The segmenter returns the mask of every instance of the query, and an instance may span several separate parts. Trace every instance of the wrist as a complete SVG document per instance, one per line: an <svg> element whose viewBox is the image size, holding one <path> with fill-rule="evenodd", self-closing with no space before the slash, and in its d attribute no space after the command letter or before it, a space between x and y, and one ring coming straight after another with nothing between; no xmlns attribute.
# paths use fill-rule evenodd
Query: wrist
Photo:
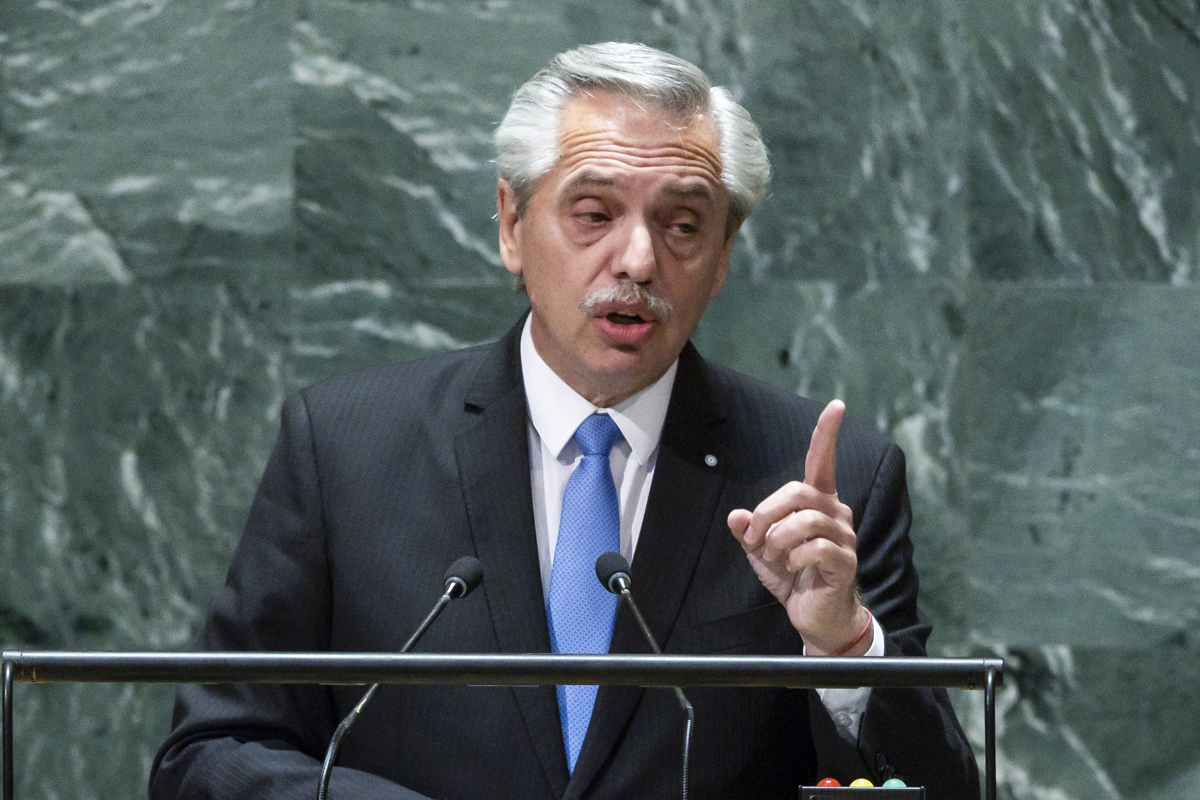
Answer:
<svg viewBox="0 0 1200 800"><path fill-rule="evenodd" d="M853 618L854 624L849 634L844 634L842 638L834 641L830 647L825 648L809 645L806 641L805 654L813 656L842 657L855 657L865 655L870 649L874 640L874 629L875 625L873 616L868 609L861 605L857 605Z"/></svg>

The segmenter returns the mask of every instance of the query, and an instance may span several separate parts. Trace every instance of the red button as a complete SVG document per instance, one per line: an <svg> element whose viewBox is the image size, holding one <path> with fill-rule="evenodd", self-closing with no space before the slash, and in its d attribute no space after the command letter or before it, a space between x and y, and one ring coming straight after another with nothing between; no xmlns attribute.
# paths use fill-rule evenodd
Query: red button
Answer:
<svg viewBox="0 0 1200 800"><path fill-rule="evenodd" d="M840 787L841 785L836 779L830 778L824 778L818 782L817 787Z"/></svg>

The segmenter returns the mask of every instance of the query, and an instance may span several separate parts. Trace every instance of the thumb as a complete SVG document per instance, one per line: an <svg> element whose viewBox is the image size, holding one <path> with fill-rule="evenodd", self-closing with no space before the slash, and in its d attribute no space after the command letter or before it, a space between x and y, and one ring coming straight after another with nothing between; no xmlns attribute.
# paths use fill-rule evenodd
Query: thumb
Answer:
<svg viewBox="0 0 1200 800"><path fill-rule="evenodd" d="M745 509L734 509L728 516L727 523L735 538L744 545L745 543L745 537L749 529L752 518L751 512Z"/></svg>

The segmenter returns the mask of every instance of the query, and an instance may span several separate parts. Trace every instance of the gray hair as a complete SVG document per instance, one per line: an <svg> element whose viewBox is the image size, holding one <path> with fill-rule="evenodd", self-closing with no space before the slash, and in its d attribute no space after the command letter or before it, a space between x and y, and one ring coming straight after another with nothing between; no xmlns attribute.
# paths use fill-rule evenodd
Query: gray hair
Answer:
<svg viewBox="0 0 1200 800"><path fill-rule="evenodd" d="M608 43L583 46L560 54L516 91L509 109L495 133L499 177L509 183L516 197L518 214L523 214L537 187L538 179L552 168L557 160L560 115L569 100L590 90L611 91L651 103L662 110L689 119L711 113L718 134L723 182L730 197L729 232L754 212L765 198L770 172L766 149L758 128L748 112L722 87L712 87L706 75L697 67L681 58L640 44Z"/></svg>

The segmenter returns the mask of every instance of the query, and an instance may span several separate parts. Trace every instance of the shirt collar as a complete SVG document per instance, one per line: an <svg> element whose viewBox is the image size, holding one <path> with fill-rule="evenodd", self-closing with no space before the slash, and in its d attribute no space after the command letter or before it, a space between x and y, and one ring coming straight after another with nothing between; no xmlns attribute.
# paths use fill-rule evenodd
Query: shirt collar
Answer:
<svg viewBox="0 0 1200 800"><path fill-rule="evenodd" d="M521 339L521 358L524 385L530 419L541 440L557 458L572 438L576 429L587 417L600 410L576 392L549 367L537 352L532 339L530 315L526 320ZM634 458L641 464L646 465L659 443L678 365L677 358L662 377L651 385L616 405L601 411L610 415L629 444Z"/></svg>

